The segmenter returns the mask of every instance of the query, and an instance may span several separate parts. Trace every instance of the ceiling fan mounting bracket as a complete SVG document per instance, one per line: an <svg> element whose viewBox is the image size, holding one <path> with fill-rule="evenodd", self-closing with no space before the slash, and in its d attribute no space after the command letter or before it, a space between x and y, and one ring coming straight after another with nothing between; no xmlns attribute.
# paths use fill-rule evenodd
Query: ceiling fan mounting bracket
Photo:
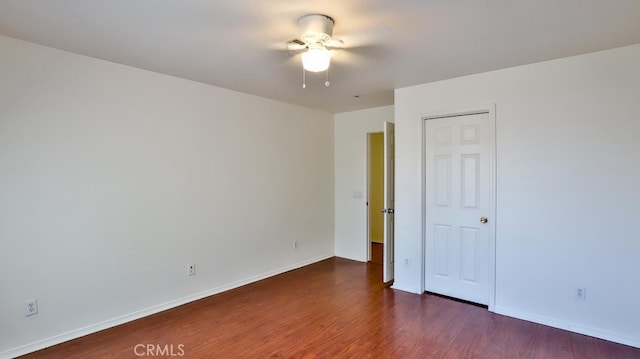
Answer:
<svg viewBox="0 0 640 359"><path fill-rule="evenodd" d="M298 25L300 32L300 39L307 44L311 44L315 43L324 44L330 40L333 33L334 20L329 16L321 14L312 14L301 17L298 21Z"/></svg>

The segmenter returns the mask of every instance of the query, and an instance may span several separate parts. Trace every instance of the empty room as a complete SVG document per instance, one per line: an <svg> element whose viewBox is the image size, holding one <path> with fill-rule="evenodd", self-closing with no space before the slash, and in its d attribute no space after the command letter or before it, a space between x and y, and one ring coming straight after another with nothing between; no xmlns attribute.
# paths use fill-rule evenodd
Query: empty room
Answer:
<svg viewBox="0 0 640 359"><path fill-rule="evenodd" d="M640 2L583 0L503 1L494 0L216 1L0 0L0 358L129 358L152 357L219 358L640 358L640 233L636 231L640 212Z"/></svg>

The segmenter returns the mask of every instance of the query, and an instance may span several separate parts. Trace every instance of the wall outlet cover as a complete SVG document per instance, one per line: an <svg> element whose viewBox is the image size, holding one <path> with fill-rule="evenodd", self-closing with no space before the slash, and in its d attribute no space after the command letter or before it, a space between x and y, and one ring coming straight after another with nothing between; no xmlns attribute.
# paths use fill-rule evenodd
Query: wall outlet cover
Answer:
<svg viewBox="0 0 640 359"><path fill-rule="evenodd" d="M25 309L24 307L26 317L34 315L38 313L38 309L37 300L38 299L34 298L25 301Z"/></svg>

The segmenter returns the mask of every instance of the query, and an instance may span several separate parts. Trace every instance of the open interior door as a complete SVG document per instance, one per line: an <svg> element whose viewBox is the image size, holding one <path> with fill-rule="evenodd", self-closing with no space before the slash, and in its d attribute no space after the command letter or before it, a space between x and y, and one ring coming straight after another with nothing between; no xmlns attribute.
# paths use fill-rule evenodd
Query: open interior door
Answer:
<svg viewBox="0 0 640 359"><path fill-rule="evenodd" d="M384 226L383 233L384 237L383 264L383 282L388 283L394 279L394 171L395 165L394 161L395 155L395 144L394 123L389 122L385 122L384 135L384 207L382 210L384 217Z"/></svg>

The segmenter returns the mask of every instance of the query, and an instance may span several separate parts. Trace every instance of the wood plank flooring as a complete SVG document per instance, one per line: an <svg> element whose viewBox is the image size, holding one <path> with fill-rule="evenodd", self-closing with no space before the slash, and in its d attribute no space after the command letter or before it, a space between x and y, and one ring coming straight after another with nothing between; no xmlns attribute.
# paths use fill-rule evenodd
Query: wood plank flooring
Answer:
<svg viewBox="0 0 640 359"><path fill-rule="evenodd" d="M123 358L152 357L139 344L150 345L157 355L159 347L166 357L207 358L491 358L640 358L640 349L630 347L490 313L485 308L429 294L415 295L387 288L382 283L382 266L374 263L361 263L338 258L333 258L306 267L110 329L30 354L24 358Z"/></svg>

